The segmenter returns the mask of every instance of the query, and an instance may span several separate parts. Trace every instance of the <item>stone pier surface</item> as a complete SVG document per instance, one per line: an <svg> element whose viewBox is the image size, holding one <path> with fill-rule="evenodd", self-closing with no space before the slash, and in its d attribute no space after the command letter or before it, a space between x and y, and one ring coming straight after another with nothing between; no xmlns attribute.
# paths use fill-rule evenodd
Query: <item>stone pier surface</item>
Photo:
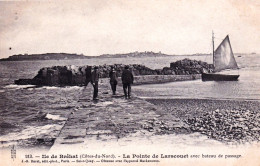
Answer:
<svg viewBox="0 0 260 166"><path fill-rule="evenodd" d="M185 131L185 124L171 114L164 111L152 104L135 96L130 99L125 99L123 95L122 87L118 87L117 94L119 95L113 96L111 95L111 91L109 87L101 82L99 89L99 100L95 101L91 100L92 93L91 86L89 86L84 90L78 102L80 104L72 111L60 133L56 139L54 144L50 150L56 150L63 147L79 145L80 146L90 146L90 140L99 141L104 143L113 141L117 142L119 140L135 135L139 138L144 138L152 135L181 132Z"/></svg>
<svg viewBox="0 0 260 166"><path fill-rule="evenodd" d="M195 108L187 109L190 104L195 105L205 105L200 103L204 101L192 101L196 104L188 102L190 100L179 100L172 103L178 105L183 102L184 104L174 110L177 112L170 111L159 103L155 105L134 95L129 99L124 99L121 85L118 87L117 96L112 96L110 88L106 82L100 81L99 94L99 101L91 101L92 93L91 86L86 87L79 96L78 105L74 108L60 132L48 153L67 156L68 157L78 155L76 158L70 158L71 164L82 164L81 161L89 161L93 160L94 165L109 164L109 160L123 160L125 166L126 161L125 154L148 155L159 154L209 154L231 154L244 156L252 147L242 145L231 148L222 142L215 140L204 134L191 130L190 126L179 116L190 116L189 111L194 113L194 116L198 116ZM168 160L161 157L160 164L171 163L182 162L183 159L174 159ZM189 158L184 161L193 163L194 159ZM92 156L104 155L109 157L93 157ZM236 159L231 159L228 163L236 162ZM210 159L213 164L217 159ZM225 162L228 160L224 159L220 161ZM155 162L153 165L159 164ZM153 157L148 159L153 160ZM209 160L202 160L207 162Z"/></svg>
<svg viewBox="0 0 260 166"><path fill-rule="evenodd" d="M189 126L181 119L171 112L168 111L164 108L151 103L134 95L134 87L132 87L133 95L131 99L125 99L123 93L122 86L117 86L117 96L112 96L110 88L106 82L100 81L99 92L99 101L92 101L92 86L88 86L82 90L82 92L79 96L78 105L73 109L50 150L49 149L50 154L58 152L69 153L87 152L96 150L98 154L98 148L102 149L102 152L108 150L122 149L142 151L152 146L153 148L157 147L162 150L162 147L168 148L173 147L185 148L189 146L194 146L199 145L207 147L210 145L218 146L222 143L211 139L204 135L191 131Z"/></svg>

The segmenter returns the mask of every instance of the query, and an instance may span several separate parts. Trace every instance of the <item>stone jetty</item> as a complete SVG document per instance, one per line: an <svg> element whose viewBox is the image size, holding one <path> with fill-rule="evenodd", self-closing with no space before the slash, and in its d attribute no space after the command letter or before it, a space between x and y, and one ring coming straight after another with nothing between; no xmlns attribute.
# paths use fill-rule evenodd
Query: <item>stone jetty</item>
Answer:
<svg viewBox="0 0 260 166"><path fill-rule="evenodd" d="M77 66L71 65L73 66L56 66L45 68L40 69L37 75L32 79L20 79L15 81L15 84L21 85L25 85L32 84L30 85L49 86L81 86L86 84L86 82L89 82L91 78L91 72L94 66ZM163 81L165 77L160 77L160 78L158 83L162 82L166 82L176 80L180 81L183 80L190 80L194 79L199 78L198 76L184 77L177 77L180 75L193 75L200 74L204 71L211 72L213 67L205 62L187 59L182 59L184 60L177 61L170 64L170 67L165 67L162 69L151 69L143 65L133 64L129 65L130 68L135 76L145 76L150 75L154 76L163 75L167 75L178 76L169 79L167 76L167 81ZM109 73L112 66L117 72L117 76L120 77L125 66L126 65L120 64L116 64L112 65L99 65L100 77L103 78L109 78ZM146 81L140 83L148 82L152 83L156 83L156 78L152 77L145 77ZM150 78L153 80L146 80Z"/></svg>
<svg viewBox="0 0 260 166"><path fill-rule="evenodd" d="M259 102L255 101L239 101L196 99L175 99L171 100L165 99L153 99L145 100L138 98L134 93L132 99L124 100L122 87L118 88L118 95L111 97L108 84L100 83L99 101L91 101L91 94L90 85L82 89L82 93L79 97L77 104L70 112L64 125L55 138L55 141L51 148L51 153L63 148L80 147L84 149L92 147L92 144L96 143L109 145L110 142L122 143L123 145L128 144L127 140L143 139L147 142L157 136L165 136L169 138L176 135L174 142L179 142L185 145L186 139L180 139L183 134L188 137L195 133L194 141L194 144L205 142L217 144L220 143L235 145L248 142L259 141Z"/></svg>
<svg viewBox="0 0 260 166"><path fill-rule="evenodd" d="M169 133L186 133L185 124L180 119L151 103L137 97L133 94L132 98L127 100L124 99L123 94L122 87L118 88L117 95L112 97L108 90L111 88L106 84L101 83L99 90L99 100L95 102L90 99L92 95L89 85L83 89L83 93L79 96L79 100L76 107L71 110L66 122L57 136L53 145L50 151L54 151L63 147L81 145L84 147L84 145L90 146L92 139L95 142L99 140L102 142L117 141L134 134L140 134L139 137L146 137L162 133L165 133L166 129L172 128L166 132Z"/></svg>

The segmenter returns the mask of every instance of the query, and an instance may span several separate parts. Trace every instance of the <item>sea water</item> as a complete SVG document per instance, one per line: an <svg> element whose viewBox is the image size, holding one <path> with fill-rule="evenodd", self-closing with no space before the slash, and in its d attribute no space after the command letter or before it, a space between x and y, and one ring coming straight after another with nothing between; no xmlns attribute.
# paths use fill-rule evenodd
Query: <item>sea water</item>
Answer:
<svg viewBox="0 0 260 166"><path fill-rule="evenodd" d="M32 61L0 62L0 135L1 147L6 147L13 144L28 146L28 140L36 138L53 138L61 129L72 110L78 107L79 95L85 95L82 94L84 87L72 86L74 87L43 87L39 88L31 85L14 85L14 80L21 78L33 78L42 67L47 67L63 65L73 65L80 66L84 65L123 64L141 64L153 69L157 69L170 66L170 62L186 58L211 62L211 58L204 56L176 56L174 57L149 57L137 58L129 57L127 61L123 58L102 58L78 60L58 60ZM149 85L133 86L133 92L139 96L145 98L211 98L216 99L249 100L260 100L260 55L252 54L254 55L243 55L240 57L236 57L238 65L241 69L239 71L240 76L239 81L225 82L203 82L200 80ZM91 99L91 96L85 96L87 98ZM90 86L88 88L92 90Z"/></svg>
<svg viewBox="0 0 260 166"><path fill-rule="evenodd" d="M180 82L172 82L171 83L159 84L141 85L135 87L135 92L139 97L146 98L151 98L172 99L176 98L197 99L215 99L246 100L260 100L260 55L245 55L240 57L236 57L238 65L240 69L238 70L232 71L232 74L236 74L240 75L238 81L208 81L196 80Z"/></svg>

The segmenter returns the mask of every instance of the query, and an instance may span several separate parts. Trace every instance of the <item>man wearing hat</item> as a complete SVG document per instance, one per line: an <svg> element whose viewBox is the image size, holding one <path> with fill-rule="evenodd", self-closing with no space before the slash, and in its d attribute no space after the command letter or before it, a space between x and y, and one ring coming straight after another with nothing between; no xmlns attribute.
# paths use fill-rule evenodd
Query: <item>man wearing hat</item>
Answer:
<svg viewBox="0 0 260 166"><path fill-rule="evenodd" d="M118 80L116 71L115 70L113 66L111 66L111 70L109 74L110 79L110 83L113 94L114 95L116 95L116 89L117 83L118 81L116 80Z"/></svg>
<svg viewBox="0 0 260 166"><path fill-rule="evenodd" d="M96 66L95 65L94 70L91 74L91 84L92 84L94 89L93 96L93 100L97 100L98 92L98 88L99 74L98 67Z"/></svg>
<svg viewBox="0 0 260 166"><path fill-rule="evenodd" d="M122 79L124 94L126 99L128 98L126 97L131 98L131 84L133 84L134 78L132 73L129 69L129 66L125 66L125 68L122 73L121 79ZM128 88L128 92L127 90Z"/></svg>

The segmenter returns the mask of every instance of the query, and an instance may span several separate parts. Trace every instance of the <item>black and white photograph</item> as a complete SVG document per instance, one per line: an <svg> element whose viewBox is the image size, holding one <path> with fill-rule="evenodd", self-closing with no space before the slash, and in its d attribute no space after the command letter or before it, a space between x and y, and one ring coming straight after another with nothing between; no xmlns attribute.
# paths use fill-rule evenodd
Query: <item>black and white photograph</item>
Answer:
<svg viewBox="0 0 260 166"><path fill-rule="evenodd" d="M256 0L97 0L37 0L24 0L10 1L2 0L0 6L0 165L66 166L75 165L173 165L180 166L197 165L260 166L260 1Z"/></svg>

